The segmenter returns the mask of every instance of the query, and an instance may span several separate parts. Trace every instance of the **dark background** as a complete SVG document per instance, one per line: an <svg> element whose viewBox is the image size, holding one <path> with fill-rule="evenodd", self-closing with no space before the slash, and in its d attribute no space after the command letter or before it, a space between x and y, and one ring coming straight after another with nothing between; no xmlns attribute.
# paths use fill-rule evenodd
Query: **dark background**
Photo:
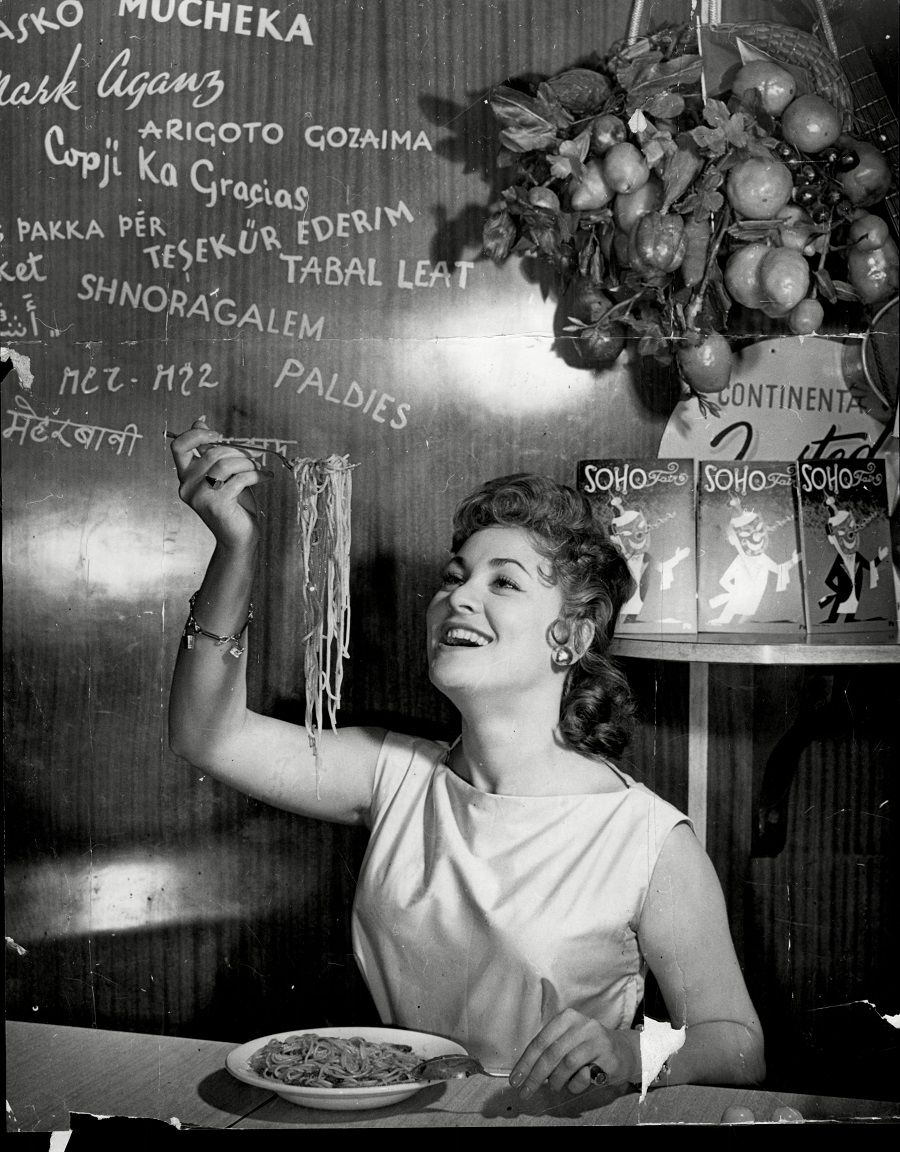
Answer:
<svg viewBox="0 0 900 1152"><path fill-rule="evenodd" d="M41 282L3 283L2 306L28 324L27 336L11 341L35 375L28 393L11 373L3 380L4 614L6 933L22 950L7 948L7 1014L10 1018L243 1041L281 1028L373 1021L373 1010L350 955L349 914L365 836L274 810L220 786L166 750L166 689L187 606L211 551L208 533L179 501L165 430L182 431L201 413L226 434L285 438L306 456L348 453L358 463L353 506L353 627L342 718L450 737L455 718L425 677L421 622L455 502L486 477L532 469L572 482L578 458L654 455L677 393L667 375L625 356L603 376L570 368L551 350L554 301L517 260L499 269L480 260L480 225L497 189L496 130L483 93L507 77L554 73L625 35L631 6L622 0L589 4L548 0L304 1L315 45L204 31L122 15L113 1L87 5L80 25L4 45L4 69L19 79L59 78L79 42L78 112L57 104L4 107L4 132L12 144L2 190L3 260L40 255ZM811 678L799 668L712 666L708 847L725 888L736 944L766 1031L771 1085L787 1089L888 1099L897 1095L897 1032L881 1017L897 1012L896 671L888 668L835 669ZM294 491L285 472L266 491L264 545L251 641L253 705L261 711L300 720ZM256 251L191 268L155 269L133 232L120 237L117 220L141 212L158 217L170 242L274 228L286 252L376 262L383 287L291 285L277 251ZM687 803L687 667L629 660L643 721L624 767L682 809ZM320 340L283 337L77 299L85 273L183 291L324 319ZM390 229L295 247L296 212L222 198L211 208L190 186L188 170L199 157L212 159L217 176L309 188L309 217L405 203L415 218ZM804 691L826 700L798 753L785 849L774 857L753 856L755 804L768 754L793 720ZM178 171L178 188L137 180L138 128L170 118L282 124L281 146L143 140ZM135 109L95 93L101 71L127 46L131 73L221 69L226 92L206 110L192 110L187 95L146 96ZM139 431L132 454L9 433L18 395L48 419ZM894 100L896 4L870 0L831 8L838 31L852 13ZM426 133L432 150L313 149L303 142L308 123ZM103 152L105 138L118 139L122 174L106 188L46 159L42 141L51 125L63 128L67 146ZM400 288L398 260L411 280L418 261L472 261L466 287ZM98 220L104 239L20 241L16 220ZM803 3L726 3L726 16L812 25ZM336 373L338 397L351 385L389 395L383 423L323 395ZM650 20L686 19L688 3L648 4ZM9 25L39 6L15 0L0 13ZM303 362L303 375L274 386L289 357ZM33 337L25 293L36 302L41 334ZM324 385L295 391L315 366ZM409 404L404 427L390 427L399 403Z"/></svg>

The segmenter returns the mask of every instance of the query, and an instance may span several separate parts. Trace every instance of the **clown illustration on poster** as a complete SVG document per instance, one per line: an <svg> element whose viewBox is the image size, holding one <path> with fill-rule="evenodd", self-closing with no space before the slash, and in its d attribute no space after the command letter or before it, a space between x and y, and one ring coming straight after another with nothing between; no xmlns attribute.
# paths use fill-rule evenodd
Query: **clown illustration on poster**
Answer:
<svg viewBox="0 0 900 1152"><path fill-rule="evenodd" d="M808 631L814 634L832 634L844 632L892 632L896 630L896 607L890 561L890 545L884 461L837 460L799 463L798 488Z"/></svg>
<svg viewBox="0 0 900 1152"><path fill-rule="evenodd" d="M686 634L696 632L695 518L694 463L690 460L605 459L579 462L576 481L578 488L597 500L598 510L611 538L627 562L634 582L632 595L622 607L617 628L618 634Z"/></svg>
<svg viewBox="0 0 900 1152"><path fill-rule="evenodd" d="M798 532L794 490L795 465L785 462L718 462L700 462L698 490L698 567L699 631L704 632L800 632L804 624Z"/></svg>

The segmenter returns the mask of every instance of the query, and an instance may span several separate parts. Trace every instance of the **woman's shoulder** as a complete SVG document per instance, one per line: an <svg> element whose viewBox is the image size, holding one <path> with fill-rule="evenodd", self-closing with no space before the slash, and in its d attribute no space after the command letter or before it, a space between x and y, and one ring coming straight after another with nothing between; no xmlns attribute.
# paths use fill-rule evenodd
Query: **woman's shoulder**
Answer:
<svg viewBox="0 0 900 1152"><path fill-rule="evenodd" d="M381 755L382 759L426 761L433 764L439 763L446 755L451 746L449 742L391 729L385 729Z"/></svg>
<svg viewBox="0 0 900 1152"><path fill-rule="evenodd" d="M382 810L402 795L407 795L413 803L412 794L420 790L445 758L449 747L447 742L385 728L375 772L371 818L374 822Z"/></svg>
<svg viewBox="0 0 900 1152"><path fill-rule="evenodd" d="M693 837L693 822L689 816L679 808L636 780L629 791L633 804L639 807L647 830L648 844L654 854L659 854L671 833L680 826Z"/></svg>
<svg viewBox="0 0 900 1152"><path fill-rule="evenodd" d="M618 767L607 763L609 770L620 783L624 804L636 819L646 823L653 833L653 837L660 845L672 829L682 823L693 830L693 824L689 816L678 807L641 782Z"/></svg>

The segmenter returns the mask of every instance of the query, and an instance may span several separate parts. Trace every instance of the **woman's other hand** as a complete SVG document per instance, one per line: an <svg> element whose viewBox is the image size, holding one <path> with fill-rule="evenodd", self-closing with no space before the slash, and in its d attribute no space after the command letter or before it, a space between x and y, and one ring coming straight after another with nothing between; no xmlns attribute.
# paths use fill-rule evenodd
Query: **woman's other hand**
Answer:
<svg viewBox="0 0 900 1152"><path fill-rule="evenodd" d="M188 430L173 440L171 447L179 479L179 496L204 521L222 547L233 551L255 546L259 535L256 503L251 488L263 479L271 478L273 472L261 467L246 451L219 442L222 438L219 432L209 429L202 417Z"/></svg>
<svg viewBox="0 0 900 1152"><path fill-rule="evenodd" d="M591 1086L591 1065L601 1069L605 1076L604 1083L641 1082L639 1033L629 1030L613 1030L573 1009L566 1009L550 1020L530 1043L510 1074L509 1080L511 1087L518 1088L522 1098L529 1098L545 1081L557 1092L566 1088L573 1093L583 1092Z"/></svg>

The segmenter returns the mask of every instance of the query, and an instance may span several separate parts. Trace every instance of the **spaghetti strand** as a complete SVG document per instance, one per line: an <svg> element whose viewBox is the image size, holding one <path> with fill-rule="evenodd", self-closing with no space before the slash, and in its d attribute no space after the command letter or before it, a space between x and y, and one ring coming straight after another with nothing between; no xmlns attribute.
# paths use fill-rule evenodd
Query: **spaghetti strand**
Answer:
<svg viewBox="0 0 900 1152"><path fill-rule="evenodd" d="M333 455L323 460L296 458L290 462L298 493L298 519L302 580L301 636L304 650L304 676L306 700L305 725L310 744L315 753L317 769L319 760L319 738L325 713L332 728L336 728L336 712L340 706L344 659L349 657L350 607L349 561L351 537L352 466L347 457Z"/></svg>
<svg viewBox="0 0 900 1152"><path fill-rule="evenodd" d="M315 1033L288 1036L282 1041L273 1039L250 1057L249 1067L263 1078L298 1087L329 1088L353 1088L383 1086L399 1083L413 1083L417 1079L411 1073L423 1060L411 1050L411 1046L370 1041L357 1037L342 1039L323 1037Z"/></svg>

